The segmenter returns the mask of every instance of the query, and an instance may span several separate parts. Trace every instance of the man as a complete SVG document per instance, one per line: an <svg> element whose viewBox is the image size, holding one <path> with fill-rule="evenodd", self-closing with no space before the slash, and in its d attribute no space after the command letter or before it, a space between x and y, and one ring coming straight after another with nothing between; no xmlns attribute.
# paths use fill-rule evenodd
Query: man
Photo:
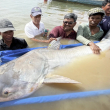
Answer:
<svg viewBox="0 0 110 110"><path fill-rule="evenodd" d="M43 22L41 22L41 20L42 10L38 7L34 7L33 9L32 7L30 18L31 16L32 21L30 21L30 22L26 24L25 29L25 33L27 36L29 38L34 41L39 42L44 42L49 43L53 40L57 40L55 38L51 38L48 40L39 40L38 37L41 36L46 36L47 38L47 33L48 32L44 33L45 30Z"/></svg>
<svg viewBox="0 0 110 110"><path fill-rule="evenodd" d="M90 46L91 50L92 48L93 53L98 54L99 54L101 49L100 50L100 46L99 48L93 41L100 41L100 39L103 35L104 33L103 31L98 24L99 24L99 23L102 19L105 14L105 13L102 8L93 8L88 11L89 18L88 16L89 23L87 24L83 23L80 25L79 25L77 33L77 40L82 43L86 45Z"/></svg>
<svg viewBox="0 0 110 110"><path fill-rule="evenodd" d="M18 38L14 37L13 38L14 32L12 31L15 31L15 28L14 28L12 23L7 19L3 19L1 20L0 21L0 34L2 37L2 39L0 41L0 51L7 50L11 50L20 49L27 48L28 45L27 44L25 40L23 39Z"/></svg>
<svg viewBox="0 0 110 110"><path fill-rule="evenodd" d="M102 8L105 12L105 15L102 20L99 24L103 30L104 32L103 38L109 30L110 28L110 0L106 0L102 2Z"/></svg>
<svg viewBox="0 0 110 110"><path fill-rule="evenodd" d="M76 26L77 15L76 15L73 13L69 13L64 16L63 25L62 26L58 26L56 27L50 32L49 37L50 39L51 37L55 38L59 37L71 39L76 39L76 33L73 28L74 28L75 24Z"/></svg>

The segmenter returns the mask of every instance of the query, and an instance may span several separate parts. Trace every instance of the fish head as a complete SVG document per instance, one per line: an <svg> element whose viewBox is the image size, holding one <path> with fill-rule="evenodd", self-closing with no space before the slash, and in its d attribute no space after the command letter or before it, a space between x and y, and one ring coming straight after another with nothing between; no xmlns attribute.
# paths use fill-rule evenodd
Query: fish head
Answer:
<svg viewBox="0 0 110 110"><path fill-rule="evenodd" d="M41 58L37 59L37 62L40 62L38 63L37 64L34 57L33 61L28 63L26 62L22 62L22 65L19 69L19 61L21 66L21 60L18 59L17 61L15 60L10 62L6 64L1 66L0 69L0 102L8 101L17 99L26 97L33 93L35 91L40 87L41 87L41 83L42 84L45 77L48 72L48 66L46 62ZM31 54L31 58L33 58L32 56ZM25 61L27 61L30 59L28 58L29 59ZM25 68L29 67L28 68L28 69ZM43 69L44 67L45 69L45 70ZM41 57L41 54L40 55Z"/></svg>
<svg viewBox="0 0 110 110"><path fill-rule="evenodd" d="M32 92L30 88L28 87L32 87L32 83L31 85L25 82L26 83L22 82L14 82L12 85L12 82L9 82L8 84L1 82L0 83L0 102L8 101L17 99L21 98L25 96L25 94L28 94Z"/></svg>
<svg viewBox="0 0 110 110"><path fill-rule="evenodd" d="M2 96L4 97L8 97L14 93L16 91L18 91L16 89L7 87L3 89L2 92Z"/></svg>

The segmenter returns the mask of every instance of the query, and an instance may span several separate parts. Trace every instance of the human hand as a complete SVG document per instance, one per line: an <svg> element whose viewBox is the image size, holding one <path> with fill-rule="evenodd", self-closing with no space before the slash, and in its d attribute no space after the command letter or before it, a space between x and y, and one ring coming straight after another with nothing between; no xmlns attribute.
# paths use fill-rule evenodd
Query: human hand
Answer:
<svg viewBox="0 0 110 110"><path fill-rule="evenodd" d="M48 40L45 41L48 43L49 43L53 40L57 40L56 41L58 40L56 38L52 38L52 37Z"/></svg>
<svg viewBox="0 0 110 110"><path fill-rule="evenodd" d="M100 54L101 49L100 48L100 47L95 44L96 43L90 42L89 45L92 50L94 54Z"/></svg>
<svg viewBox="0 0 110 110"><path fill-rule="evenodd" d="M47 37L47 35L49 31L48 29L45 29L43 36Z"/></svg>

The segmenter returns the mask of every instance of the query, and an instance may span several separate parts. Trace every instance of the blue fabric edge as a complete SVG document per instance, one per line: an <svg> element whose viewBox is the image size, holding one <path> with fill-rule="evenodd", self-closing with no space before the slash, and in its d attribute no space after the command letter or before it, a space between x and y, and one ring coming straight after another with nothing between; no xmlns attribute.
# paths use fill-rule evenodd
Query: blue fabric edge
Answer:
<svg viewBox="0 0 110 110"><path fill-rule="evenodd" d="M73 99L83 98L96 96L103 95L110 95L110 89L106 90L102 90L94 91L78 92L71 93L61 94L56 95L44 96L34 97L22 99L15 100L6 102L0 102L0 108L12 106L21 105L31 104L44 103L58 101L66 100Z"/></svg>
<svg viewBox="0 0 110 110"><path fill-rule="evenodd" d="M71 93L56 95L45 96L35 97L23 99L16 100L5 102L0 102L0 107L6 107L11 106L20 105L39 103L43 103L57 101L69 99L81 98L86 97L100 95L105 94L103 95L110 94L110 90L103 90L101 91L97 91L81 92ZM32 50L42 48L47 48L45 47L37 47L35 48L31 48L23 49L13 50L1 51L0 53L1 59L4 58L7 60L7 59L11 59L8 61L10 61L19 57L19 55L23 54L24 54ZM61 44L60 49L72 48L75 47L84 45L81 43L77 43L79 44L62 45ZM1 63L3 64L7 62L9 62L4 60L6 62ZM100 41L97 41L93 43L97 43ZM16 58L16 55L18 55L18 56ZM13 57L12 58L12 59L9 58ZM15 53L14 55L12 54Z"/></svg>

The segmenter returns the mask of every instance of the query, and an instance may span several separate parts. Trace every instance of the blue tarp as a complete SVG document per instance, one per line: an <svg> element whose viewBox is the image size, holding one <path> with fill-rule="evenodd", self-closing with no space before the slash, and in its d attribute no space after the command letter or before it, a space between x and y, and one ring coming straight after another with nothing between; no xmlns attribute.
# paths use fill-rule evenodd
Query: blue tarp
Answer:
<svg viewBox="0 0 110 110"><path fill-rule="evenodd" d="M0 51L0 65L2 65L10 61L15 59L28 52L32 50L42 48L47 48L45 47L38 47L34 48L28 48L24 49L12 50ZM76 44L62 45L61 44L60 49L72 48L75 47L84 45L81 43L78 43ZM95 41L96 44L98 41Z"/></svg>
<svg viewBox="0 0 110 110"><path fill-rule="evenodd" d="M22 99L15 100L6 102L1 102L0 104L0 108L5 107L19 105L33 104L38 103L44 103L58 101L66 100L70 99L74 99L83 98L95 96L104 95L110 95L110 89L106 89L108 90L103 90L93 91L79 92L70 93L62 94L55 95L45 96L34 97Z"/></svg>
<svg viewBox="0 0 110 110"><path fill-rule="evenodd" d="M22 49L12 50L0 51L0 58L1 62L0 60L0 65L2 65L8 62L17 58L30 51L36 49L43 48L47 48L45 47L38 47L36 48L28 48Z"/></svg>
<svg viewBox="0 0 110 110"><path fill-rule="evenodd" d="M110 89L106 90L92 91L81 92L77 92L62 94L54 95L46 96L34 97L22 99L15 100L6 102L2 102L0 103L0 107L5 107L19 105L31 104L36 103L43 103L57 101L71 99L81 98L94 96L103 95L107 95L109 94L110 96ZM1 51L0 54L2 63L1 61L1 65L7 62L15 59L28 52L32 50L42 48L47 48L45 47L37 47L35 48L28 48L24 49L12 50ZM61 44L60 49L71 48L79 46L80 46L84 45L81 43L77 43L79 44L63 45L62 46ZM96 43L99 41L94 42Z"/></svg>
<svg viewBox="0 0 110 110"><path fill-rule="evenodd" d="M0 58L1 62L0 60L0 65L2 65L10 61L15 59L28 52L35 49L44 48L48 48L46 47L37 47L35 48L30 48L22 49L12 50L0 51ZM80 43L76 44L64 45L62 45L59 47L61 48L59 49L70 48L83 45L82 43Z"/></svg>

